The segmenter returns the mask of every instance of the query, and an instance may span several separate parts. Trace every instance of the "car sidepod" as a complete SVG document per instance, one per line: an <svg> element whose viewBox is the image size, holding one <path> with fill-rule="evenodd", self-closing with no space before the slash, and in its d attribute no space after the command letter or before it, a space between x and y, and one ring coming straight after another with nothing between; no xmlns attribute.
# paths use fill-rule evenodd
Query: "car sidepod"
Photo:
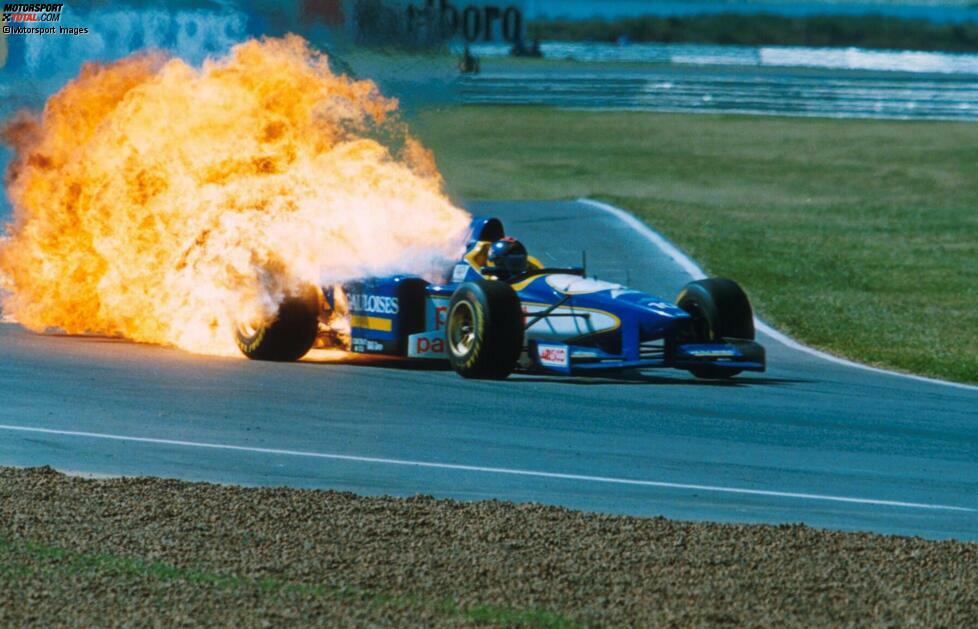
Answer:
<svg viewBox="0 0 978 629"><path fill-rule="evenodd" d="M406 356L408 352L408 340L411 335L425 331L425 306L428 282L418 277L406 276L395 276L347 283L343 288L348 303L351 332L351 350L358 353L371 353L398 356Z"/></svg>

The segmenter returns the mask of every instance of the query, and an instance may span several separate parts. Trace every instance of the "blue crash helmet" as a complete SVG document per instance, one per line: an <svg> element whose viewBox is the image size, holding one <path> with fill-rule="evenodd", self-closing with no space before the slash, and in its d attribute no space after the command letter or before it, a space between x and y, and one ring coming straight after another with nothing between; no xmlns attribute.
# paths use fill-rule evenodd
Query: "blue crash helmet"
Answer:
<svg viewBox="0 0 978 629"><path fill-rule="evenodd" d="M492 244L487 259L492 263L494 275L502 279L519 276L526 272L528 267L528 254L524 245L514 238L508 236L498 240Z"/></svg>

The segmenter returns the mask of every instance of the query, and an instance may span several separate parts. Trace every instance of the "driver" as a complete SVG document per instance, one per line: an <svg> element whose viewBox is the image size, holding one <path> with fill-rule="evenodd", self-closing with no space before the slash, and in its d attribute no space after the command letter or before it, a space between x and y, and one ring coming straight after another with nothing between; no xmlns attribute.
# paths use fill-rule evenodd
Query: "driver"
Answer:
<svg viewBox="0 0 978 629"><path fill-rule="evenodd" d="M528 269L528 254L524 245L513 237L508 236L494 242L490 248L488 259L492 266L491 272L503 281L525 274Z"/></svg>

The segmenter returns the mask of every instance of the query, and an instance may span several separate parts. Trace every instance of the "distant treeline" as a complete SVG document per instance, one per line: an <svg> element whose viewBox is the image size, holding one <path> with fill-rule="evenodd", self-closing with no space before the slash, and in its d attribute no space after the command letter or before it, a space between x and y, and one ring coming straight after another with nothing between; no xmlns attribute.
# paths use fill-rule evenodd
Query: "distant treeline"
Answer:
<svg viewBox="0 0 978 629"><path fill-rule="evenodd" d="M843 16L838 15L794 17L770 14L743 14L725 13L679 17L648 16L616 19L560 20L538 21L530 25L529 34L546 40L614 42L623 36L634 42L693 43L743 45L784 45L820 47L852 47L970 52L978 51L978 22L940 24L920 19L904 19L879 15Z"/></svg>

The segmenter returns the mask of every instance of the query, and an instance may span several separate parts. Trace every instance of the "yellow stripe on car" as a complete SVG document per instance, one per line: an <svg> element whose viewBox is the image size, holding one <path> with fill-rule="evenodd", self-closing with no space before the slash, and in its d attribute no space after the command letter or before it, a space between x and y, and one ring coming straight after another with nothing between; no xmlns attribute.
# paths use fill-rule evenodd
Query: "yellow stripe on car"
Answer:
<svg viewBox="0 0 978 629"><path fill-rule="evenodd" d="M373 317L362 315L351 315L350 320L351 326L369 330L390 332L392 329L392 319L379 317Z"/></svg>

